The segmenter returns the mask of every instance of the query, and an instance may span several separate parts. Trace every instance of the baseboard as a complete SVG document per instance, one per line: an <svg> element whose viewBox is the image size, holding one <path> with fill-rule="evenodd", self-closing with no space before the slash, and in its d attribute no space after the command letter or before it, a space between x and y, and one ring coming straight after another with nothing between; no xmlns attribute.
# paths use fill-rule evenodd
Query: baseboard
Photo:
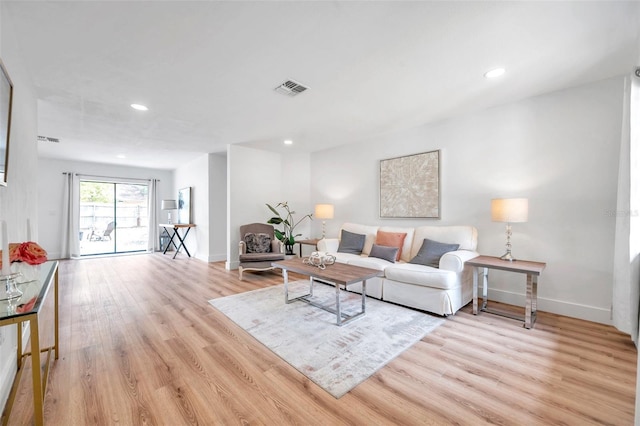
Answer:
<svg viewBox="0 0 640 426"><path fill-rule="evenodd" d="M239 261L230 261L232 262L227 261L226 263L225 261L225 269L228 270L237 270L239 267Z"/></svg>
<svg viewBox="0 0 640 426"><path fill-rule="evenodd" d="M538 310L599 323L608 325L612 325L610 310L608 309L556 300L552 299L542 298L538 296L537 304ZM525 306L526 300L525 295L506 291L489 288L488 302L495 301L517 306Z"/></svg>
<svg viewBox="0 0 640 426"><path fill-rule="evenodd" d="M226 258L226 254L213 254L208 257L208 262L214 262L225 261L227 257Z"/></svg>

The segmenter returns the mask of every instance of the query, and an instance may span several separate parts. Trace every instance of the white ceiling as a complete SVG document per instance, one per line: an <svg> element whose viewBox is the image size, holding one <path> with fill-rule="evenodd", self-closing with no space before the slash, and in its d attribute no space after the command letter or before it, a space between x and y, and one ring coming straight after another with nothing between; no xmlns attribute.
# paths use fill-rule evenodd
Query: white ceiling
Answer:
<svg viewBox="0 0 640 426"><path fill-rule="evenodd" d="M171 169L202 153L225 151L227 144L241 144L273 150L317 150L560 89L631 72L639 57L640 2L404 2L400 1L356 2L222 2L204 1L54 2L2 1L3 31L13 31L38 94L39 135L59 138L61 143L38 142L40 156ZM288 78L307 84L311 88L297 97L286 97L272 90ZM485 80L483 73L496 66L504 66L508 72L499 80ZM148 112L136 112L128 106L133 102L148 105ZM294 146L283 147L283 139L293 139Z"/></svg>

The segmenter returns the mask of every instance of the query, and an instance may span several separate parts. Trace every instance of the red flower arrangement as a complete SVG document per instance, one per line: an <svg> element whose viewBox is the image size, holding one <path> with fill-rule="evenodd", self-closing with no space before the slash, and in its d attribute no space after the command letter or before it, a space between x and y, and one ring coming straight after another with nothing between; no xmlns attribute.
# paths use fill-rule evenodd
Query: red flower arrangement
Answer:
<svg viewBox="0 0 640 426"><path fill-rule="evenodd" d="M30 265L36 265L41 264L48 260L47 257L47 252L40 246L36 242L30 242L16 243L9 243L9 259L10 263L17 262L24 262ZM2 266L1 256L2 250L0 250L0 269Z"/></svg>

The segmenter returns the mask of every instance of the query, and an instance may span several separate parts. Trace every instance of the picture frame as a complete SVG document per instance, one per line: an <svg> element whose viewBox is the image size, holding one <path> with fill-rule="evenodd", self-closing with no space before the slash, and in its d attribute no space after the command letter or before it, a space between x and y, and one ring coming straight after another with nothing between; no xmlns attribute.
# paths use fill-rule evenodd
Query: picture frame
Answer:
<svg viewBox="0 0 640 426"><path fill-rule="evenodd" d="M380 162L380 185L379 196L380 218L423 218L440 219L440 149L422 153L382 160Z"/></svg>
<svg viewBox="0 0 640 426"><path fill-rule="evenodd" d="M192 219L191 214L191 187L187 187L179 190L178 199L178 224L190 224Z"/></svg>
<svg viewBox="0 0 640 426"><path fill-rule="evenodd" d="M13 84L3 63L0 59L0 186L7 186L9 155L10 130L11 124L13 89Z"/></svg>

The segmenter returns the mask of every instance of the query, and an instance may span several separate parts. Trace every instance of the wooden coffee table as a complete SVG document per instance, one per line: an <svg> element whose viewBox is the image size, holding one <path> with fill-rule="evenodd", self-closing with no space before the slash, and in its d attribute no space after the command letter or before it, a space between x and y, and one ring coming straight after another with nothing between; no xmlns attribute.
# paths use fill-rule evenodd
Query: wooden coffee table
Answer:
<svg viewBox="0 0 640 426"><path fill-rule="evenodd" d="M293 259L281 261L273 262L272 266L282 269L284 281L285 297L285 303L290 303L296 301L301 301L320 308L326 311L336 314L336 325L341 326L355 319L365 315L366 299L366 280L381 275L382 271L373 269L338 263L331 265L327 265L325 269L321 269L316 266L304 264L302 259ZM348 315L341 312L340 299L340 290L342 286L346 290L348 285L358 282L362 282L362 304L361 311L352 315ZM314 281L318 281L329 284L335 285L336 293L336 309L317 303L310 299L313 295L313 285ZM309 293L295 298L289 299L288 290L288 271L294 272L310 277Z"/></svg>

